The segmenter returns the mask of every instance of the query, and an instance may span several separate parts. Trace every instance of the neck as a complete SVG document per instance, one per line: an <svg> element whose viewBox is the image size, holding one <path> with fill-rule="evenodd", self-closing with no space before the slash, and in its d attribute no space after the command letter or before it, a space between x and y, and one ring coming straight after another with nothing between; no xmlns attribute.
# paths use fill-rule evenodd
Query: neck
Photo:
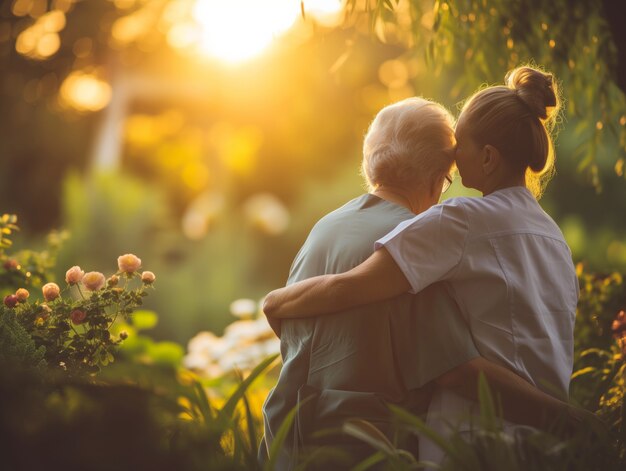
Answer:
<svg viewBox="0 0 626 471"><path fill-rule="evenodd" d="M400 188L380 185L371 193L387 201L398 204L406 208L413 213L418 214L423 211L419 202L419 198Z"/></svg>
<svg viewBox="0 0 626 471"><path fill-rule="evenodd" d="M520 175L511 175L507 177L490 182L486 182L485 187L482 192L484 197L496 191L512 187L521 186L526 187L526 182L524 174Z"/></svg>

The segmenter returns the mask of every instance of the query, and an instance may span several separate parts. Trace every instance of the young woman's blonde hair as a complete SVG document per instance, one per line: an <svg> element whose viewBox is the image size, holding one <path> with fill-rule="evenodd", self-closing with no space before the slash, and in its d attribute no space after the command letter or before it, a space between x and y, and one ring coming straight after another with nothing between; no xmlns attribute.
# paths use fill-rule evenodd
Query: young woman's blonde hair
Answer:
<svg viewBox="0 0 626 471"><path fill-rule="evenodd" d="M453 127L454 121L453 117L443 106L422 98L415 97L406 99L385 107L377 115L371 124L365 137L363 147L363 157L361 171L370 192L382 185L410 188L416 185L428 185L446 174L453 164L455 143Z"/></svg>
<svg viewBox="0 0 626 471"><path fill-rule="evenodd" d="M469 98L463 107L462 114L467 115L466 121L470 135L479 147L491 145L498 149L514 170L525 173L527 186L537 198L541 196L548 182L555 173L555 156L552 136L559 113L560 101L557 85L552 75L529 66L523 66L510 71L505 78L506 85L489 87L479 91Z"/></svg>

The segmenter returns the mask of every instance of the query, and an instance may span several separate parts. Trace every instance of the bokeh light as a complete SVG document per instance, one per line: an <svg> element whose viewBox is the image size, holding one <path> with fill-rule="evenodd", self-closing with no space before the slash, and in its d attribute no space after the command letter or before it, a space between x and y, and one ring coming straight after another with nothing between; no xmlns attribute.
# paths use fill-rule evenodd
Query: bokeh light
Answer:
<svg viewBox="0 0 626 471"><path fill-rule="evenodd" d="M289 211L283 203L274 194L262 192L254 195L248 198L245 202L243 208L245 217L251 224L262 232L268 235L278 235L284 232L288 227L290 219Z"/></svg>
<svg viewBox="0 0 626 471"><path fill-rule="evenodd" d="M206 236L210 228L212 223L221 213L225 205L224 194L216 192L207 192L200 195L193 200L186 210L181 221L184 235L191 240L199 240Z"/></svg>
<svg viewBox="0 0 626 471"><path fill-rule="evenodd" d="M38 17L37 21L20 33L17 38L15 48L18 53L35 60L44 60L49 58L59 51L61 45L61 41L58 33L64 29L66 24L66 18L64 12L60 10L53 10L47 13L42 14ZM19 5L20 9L20 12L26 11L26 5ZM19 4L15 3L14 7Z"/></svg>
<svg viewBox="0 0 626 471"><path fill-rule="evenodd" d="M112 90L110 85L93 74L79 71L74 71L63 82L60 89L60 98L62 103L79 111L86 112L97 111L107 106L111 99L112 94Z"/></svg>

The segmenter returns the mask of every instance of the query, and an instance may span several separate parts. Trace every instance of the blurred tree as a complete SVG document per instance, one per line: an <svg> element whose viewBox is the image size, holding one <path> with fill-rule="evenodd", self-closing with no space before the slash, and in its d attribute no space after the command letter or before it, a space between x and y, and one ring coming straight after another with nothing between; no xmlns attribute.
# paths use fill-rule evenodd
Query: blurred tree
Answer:
<svg viewBox="0 0 626 471"><path fill-rule="evenodd" d="M68 167L88 168L90 154L109 161L120 147L109 134L102 137L103 128L115 128L120 140L124 118L123 109L131 107L157 115L179 101L189 109L197 100L187 94L183 101L171 94L172 84L185 93L195 88L203 98L211 91L210 105L196 103L196 116L211 108L226 116L235 108L245 114L226 118L236 122L233 130L212 135L247 136L265 162L263 167L248 166L245 178L235 176L234 186L261 189L283 175L278 193L289 198L295 190L288 182L311 174L324 175L339 153L352 152L353 132L342 143L336 137L336 125L320 126L313 116L327 112L321 104L333 103L334 122L353 122L360 101L371 102L363 116L371 115L373 107L419 92L453 103L486 82L500 82L508 69L528 61L544 65L563 82L570 126L576 128L578 169L600 190L602 178L598 157L607 154L615 173L622 177L626 144L626 40L619 21L626 16L626 4L618 0L565 1L449 0L347 0L343 26L335 30L313 25L317 39L299 53L288 53L264 64L253 64L240 71L256 78L255 89L265 96L291 105L284 118L256 111L272 104L257 100L255 111L245 107L252 96L228 98L227 87L250 91L250 83L211 65L199 65L189 51L194 47L197 0L10 0L0 4L0 69L7 72L0 77L0 200L11 202L6 209L26 215L24 222L39 231L59 222L58 199L61 178ZM194 139L185 137L186 142L170 145L169 153L186 153L196 160L187 164L178 159L184 187L173 185L174 200L184 194L183 206L203 188L190 189L189 181L198 187L214 169L199 162L187 144ZM299 123L315 126L318 148L302 149L299 136L284 132L286 123ZM169 152L149 148L129 165L154 179L156 162ZM370 41L371 55L360 52L372 32L396 52L397 60L386 60ZM152 95L121 98L132 81L148 76L162 79L133 86ZM274 133L261 145L245 128L250 122ZM367 86L378 79L386 88L383 98L372 99L381 89ZM302 16L308 19L314 0L303 0ZM151 134L156 127L143 119L138 128ZM356 136L362 133L367 121L356 118ZM333 89L324 83L322 74L337 79ZM436 80L440 87L424 86L425 77ZM138 155L132 141L123 153ZM206 76L211 76L211 88L201 88ZM284 143L282 148L268 147L268 141ZM171 182L172 167L161 170ZM291 70L280 67L280 62L292 62ZM355 101L351 93L366 97Z"/></svg>
<svg viewBox="0 0 626 471"><path fill-rule="evenodd" d="M455 77L447 93L453 100L466 96L485 83L501 82L507 71L525 62L538 64L553 72L562 83L569 126L574 126L578 140L576 155L579 161L578 170L584 173L598 190L603 185L597 156L610 152L614 171L618 176L624 176L623 168L626 149L626 34L622 23L626 15L626 3L620 0L593 0L583 1L555 0L548 2L540 0L513 1L503 0L422 0L367 0L373 28L381 39L399 36L397 29L411 32L403 37L411 57L424 57L430 74L440 77ZM347 4L356 9L361 1L349 0Z"/></svg>
<svg viewBox="0 0 626 471"><path fill-rule="evenodd" d="M299 192L298 181L315 176L329 175L338 162L358 160L358 141L373 110L355 108L352 92L376 77L376 63L389 47L362 41L369 50L357 66L347 68L353 80L346 86L330 79L329 70L350 33L330 27L315 26L309 18L300 33L263 59L232 67L199 54L197 6L211 7L212 2L191 0L13 0L0 3L0 70L0 112L0 201L11 211L21 214L25 229L40 231L61 223L60 204L61 182L70 167L85 171L95 164L119 166L167 188L178 216L193 198L217 186L238 202L257 191L270 187L285 201ZM315 139L303 147L301 138L311 129L316 129ZM250 43L243 29L239 33ZM221 14L219 9L207 13Z"/></svg>

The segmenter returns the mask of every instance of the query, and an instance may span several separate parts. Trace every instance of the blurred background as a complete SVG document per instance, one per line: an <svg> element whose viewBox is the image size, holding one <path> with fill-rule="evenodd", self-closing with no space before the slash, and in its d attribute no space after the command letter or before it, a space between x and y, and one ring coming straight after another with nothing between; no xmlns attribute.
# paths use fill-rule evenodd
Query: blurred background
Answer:
<svg viewBox="0 0 626 471"><path fill-rule="evenodd" d="M144 268L157 274L156 290L148 305L160 315L153 337L184 343L202 329L220 333L233 319L229 305L238 298L258 300L268 291L284 284L291 261L313 225L322 215L365 191L359 173L362 137L380 107L416 94L442 102L456 115L464 98L482 85L502 82L507 70L529 61L554 72L561 82L565 104L557 145L557 174L540 203L562 228L577 261L593 272L626 271L626 186L623 169L626 154L625 41L616 22L625 17L618 1L554 2L383 0L3 0L0 7L0 213L17 213L22 231L19 244L42 247L51 229L68 230L69 236L59 254L57 280L73 265L110 274L116 271L116 256L131 252L142 258ZM473 195L456 181L444 197Z"/></svg>

